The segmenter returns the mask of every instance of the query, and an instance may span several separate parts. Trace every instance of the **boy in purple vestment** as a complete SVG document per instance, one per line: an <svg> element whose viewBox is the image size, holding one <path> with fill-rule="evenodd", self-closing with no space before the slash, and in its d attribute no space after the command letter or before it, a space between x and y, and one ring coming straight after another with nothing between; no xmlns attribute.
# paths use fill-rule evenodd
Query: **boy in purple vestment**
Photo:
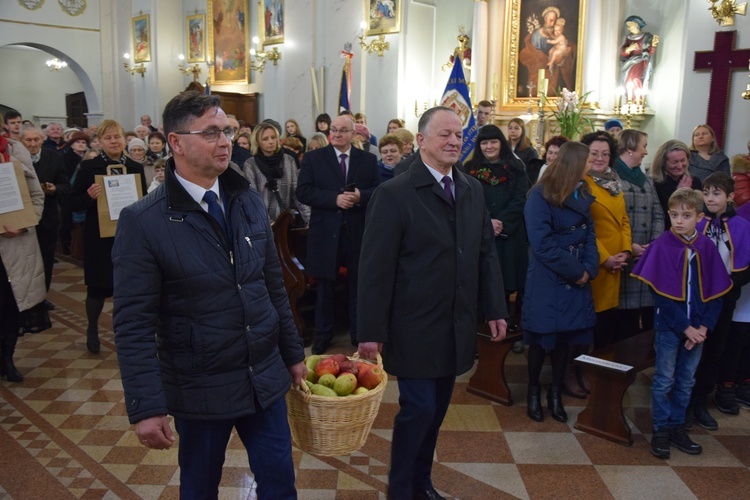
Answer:
<svg viewBox="0 0 750 500"><path fill-rule="evenodd" d="M649 284L655 301L655 345L656 359L652 390L652 408L653 430L650 453L659 458L670 458L670 444L687 454L700 454L702 447L690 439L685 426L686 412L707 331L714 328L721 310L721 297L733 287L716 246L707 237L696 230L696 226L702 218L703 195L689 188L680 188L673 193L669 200L669 216L673 226L650 244L630 275Z"/></svg>
<svg viewBox="0 0 750 500"><path fill-rule="evenodd" d="M709 430L718 430L718 423L708 412L706 403L710 392L715 389L714 404L724 414L739 415L739 407L735 399L735 382L719 383L719 375L728 340L734 333L732 326L732 317L743 286L750 281L750 223L737 215L733 206L734 192L734 181L728 173L716 172L704 179L703 191L705 207L705 218L698 223L697 230L708 237L716 245L726 269L734 285L732 291L723 297L722 310L715 328L710 331L704 345L700 363L696 373L696 380L691 399L692 414L698 424Z"/></svg>

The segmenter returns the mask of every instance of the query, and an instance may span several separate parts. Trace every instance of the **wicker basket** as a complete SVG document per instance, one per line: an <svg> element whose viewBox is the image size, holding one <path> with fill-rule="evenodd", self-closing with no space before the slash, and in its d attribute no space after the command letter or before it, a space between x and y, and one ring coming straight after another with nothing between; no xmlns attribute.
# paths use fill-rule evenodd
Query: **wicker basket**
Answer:
<svg viewBox="0 0 750 500"><path fill-rule="evenodd" d="M290 389L286 396L289 422L293 439L297 446L302 450L312 454L324 456L337 456L349 454L360 449L364 444L378 412L381 400L387 384L387 374L383 370L383 380L377 387L363 394L336 398L314 395L305 386L304 390ZM382 359L378 355L377 366L382 369Z"/></svg>

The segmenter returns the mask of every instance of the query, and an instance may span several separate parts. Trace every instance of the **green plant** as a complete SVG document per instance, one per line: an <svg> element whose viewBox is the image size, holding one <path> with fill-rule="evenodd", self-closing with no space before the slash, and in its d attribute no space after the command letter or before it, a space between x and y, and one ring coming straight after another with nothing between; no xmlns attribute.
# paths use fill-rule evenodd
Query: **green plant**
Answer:
<svg viewBox="0 0 750 500"><path fill-rule="evenodd" d="M566 87L558 91L559 97L552 103L544 93L543 97L545 104L549 105L552 113L556 120L560 131L560 135L572 140L576 139L585 132L586 126L593 132L593 125L590 119L584 116L582 112L591 91L585 93L579 98L576 92L570 92Z"/></svg>

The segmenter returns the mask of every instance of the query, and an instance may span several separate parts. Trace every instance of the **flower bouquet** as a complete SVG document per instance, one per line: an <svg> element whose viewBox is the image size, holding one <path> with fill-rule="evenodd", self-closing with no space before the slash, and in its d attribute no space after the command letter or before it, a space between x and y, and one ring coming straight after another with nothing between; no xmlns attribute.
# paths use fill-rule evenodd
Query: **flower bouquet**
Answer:
<svg viewBox="0 0 750 500"><path fill-rule="evenodd" d="M593 131L593 126L590 119L583 116L582 111L588 97L591 93L591 91L585 93L580 98L575 91L571 92L566 87L561 90L558 89L559 96L553 104L547 97L546 94L542 94L545 104L549 105L552 113L556 120L560 131L560 135L572 140L576 140L585 130L586 126Z"/></svg>

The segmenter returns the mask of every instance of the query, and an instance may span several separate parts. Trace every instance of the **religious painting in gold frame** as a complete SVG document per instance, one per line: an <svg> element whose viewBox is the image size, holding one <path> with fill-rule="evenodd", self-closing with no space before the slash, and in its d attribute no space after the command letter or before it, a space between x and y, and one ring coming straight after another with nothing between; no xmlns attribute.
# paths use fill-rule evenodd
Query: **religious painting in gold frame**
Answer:
<svg viewBox="0 0 750 500"><path fill-rule="evenodd" d="M366 26L364 32L365 37L387 34L391 34L400 32L402 4L403 0L364 0Z"/></svg>
<svg viewBox="0 0 750 500"><path fill-rule="evenodd" d="M206 59L206 36L206 16L203 14L194 14L196 15L187 16L186 20L187 50L187 62L190 63L204 62Z"/></svg>
<svg viewBox="0 0 750 500"><path fill-rule="evenodd" d="M280 44L284 43L285 25L284 21L285 17L285 6L286 2L283 0L261 0L258 2L259 8L259 23L260 45L263 48L270 45Z"/></svg>
<svg viewBox="0 0 750 500"><path fill-rule="evenodd" d="M150 26L149 15L145 14L133 18L132 21L133 31L134 49L133 60L135 63L150 62L151 58Z"/></svg>
<svg viewBox="0 0 750 500"><path fill-rule="evenodd" d="M228 84L247 84L249 80L249 67L247 59L248 50L248 19L247 0L208 0L208 20L209 48L208 53L213 63L210 67L210 75L211 83L215 85Z"/></svg>
<svg viewBox="0 0 750 500"><path fill-rule="evenodd" d="M550 5L550 0L507 0L506 7L504 42L506 49L503 59L503 76L501 95L501 108L527 109L529 102L539 100L539 77L542 69L547 82L547 97L558 96L558 89L566 88L582 94L583 76L584 32L587 0L556 0Z"/></svg>

